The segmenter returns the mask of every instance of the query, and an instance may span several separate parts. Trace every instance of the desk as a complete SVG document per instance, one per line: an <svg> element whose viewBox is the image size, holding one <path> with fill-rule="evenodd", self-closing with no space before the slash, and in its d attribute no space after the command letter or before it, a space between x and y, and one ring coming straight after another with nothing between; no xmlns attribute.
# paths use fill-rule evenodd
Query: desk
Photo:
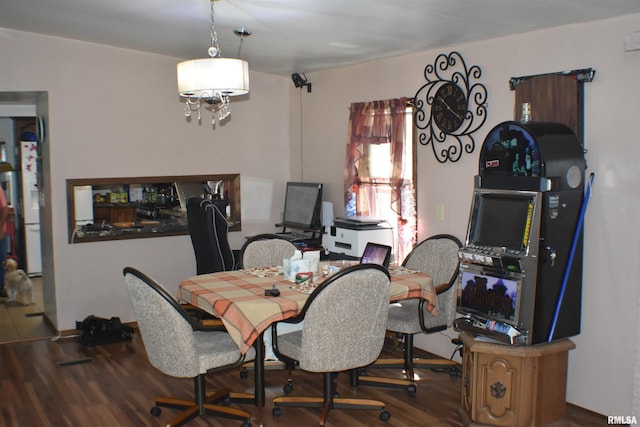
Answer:
<svg viewBox="0 0 640 427"><path fill-rule="evenodd" d="M272 323L292 318L299 314L309 295L292 288L293 283L284 279L282 275L264 273L264 270L238 270L195 276L180 282L178 293L180 299L221 318L231 337L238 345L243 355L253 345L256 349L255 369L256 383L256 404L264 407L264 349L262 334ZM420 298L428 301L425 305L429 311L435 314L435 293L430 275L400 268L390 268L391 277L390 298L391 302L412 298ZM275 286L281 292L279 297L265 297L264 291ZM321 283L322 278L314 284Z"/></svg>

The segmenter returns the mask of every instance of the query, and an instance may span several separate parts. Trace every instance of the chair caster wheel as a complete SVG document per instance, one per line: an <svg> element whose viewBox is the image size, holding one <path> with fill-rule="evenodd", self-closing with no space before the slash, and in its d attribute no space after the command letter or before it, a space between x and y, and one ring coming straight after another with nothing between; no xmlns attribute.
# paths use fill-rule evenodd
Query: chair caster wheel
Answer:
<svg viewBox="0 0 640 427"><path fill-rule="evenodd" d="M252 426L250 422L246 420L247 421L244 421L241 425L241 427L250 427Z"/></svg>
<svg viewBox="0 0 640 427"><path fill-rule="evenodd" d="M382 410L379 416L379 418L381 421L386 422L390 419L391 415L388 411L384 410Z"/></svg>
<svg viewBox="0 0 640 427"><path fill-rule="evenodd" d="M416 394L417 388L415 384L411 384L407 386L407 390L409 394L414 395Z"/></svg>
<svg viewBox="0 0 640 427"><path fill-rule="evenodd" d="M291 393L293 389L293 385L291 383L287 383L284 387L283 385L283 391L286 395L287 394Z"/></svg>
<svg viewBox="0 0 640 427"><path fill-rule="evenodd" d="M274 407L272 410L272 415L275 417L279 417L282 413L282 411L280 407Z"/></svg>
<svg viewBox="0 0 640 427"><path fill-rule="evenodd" d="M248 370L245 368L243 368L240 373L240 378L243 379L247 379L248 377Z"/></svg>
<svg viewBox="0 0 640 427"><path fill-rule="evenodd" d="M159 417L161 413L161 408L157 406L155 406L150 409L150 414L155 417Z"/></svg>
<svg viewBox="0 0 640 427"><path fill-rule="evenodd" d="M231 398L228 396L227 396L223 398L220 403L224 406L230 406L232 402Z"/></svg>

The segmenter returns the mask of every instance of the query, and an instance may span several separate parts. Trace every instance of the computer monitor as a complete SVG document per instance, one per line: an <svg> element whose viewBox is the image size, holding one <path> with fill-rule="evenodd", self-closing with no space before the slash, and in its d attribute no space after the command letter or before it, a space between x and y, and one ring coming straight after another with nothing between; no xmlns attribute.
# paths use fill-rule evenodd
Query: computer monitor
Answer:
<svg viewBox="0 0 640 427"><path fill-rule="evenodd" d="M322 183L287 182L284 213L282 224L285 227L310 230L321 230Z"/></svg>
<svg viewBox="0 0 640 427"><path fill-rule="evenodd" d="M361 258L360 263L365 264L377 264L387 268L389 267L391 253L392 249L391 246L376 243L368 242L364 249L363 254Z"/></svg>

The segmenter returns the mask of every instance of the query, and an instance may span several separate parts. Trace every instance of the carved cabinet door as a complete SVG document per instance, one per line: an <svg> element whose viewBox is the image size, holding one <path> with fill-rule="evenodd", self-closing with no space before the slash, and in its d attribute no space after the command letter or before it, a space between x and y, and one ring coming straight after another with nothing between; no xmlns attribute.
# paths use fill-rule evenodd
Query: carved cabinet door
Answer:
<svg viewBox="0 0 640 427"><path fill-rule="evenodd" d="M527 419L531 415L532 403L531 389L526 386L532 382L532 359L517 356L503 355L489 353L478 353L478 359L476 367L478 375L477 394L475 408L476 412L474 418L478 422L495 426L522 426L528 424Z"/></svg>

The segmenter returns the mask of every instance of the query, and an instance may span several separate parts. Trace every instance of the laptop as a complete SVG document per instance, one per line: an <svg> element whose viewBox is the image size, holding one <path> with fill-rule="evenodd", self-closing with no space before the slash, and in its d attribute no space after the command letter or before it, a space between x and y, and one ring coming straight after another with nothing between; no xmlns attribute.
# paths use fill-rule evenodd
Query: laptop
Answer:
<svg viewBox="0 0 640 427"><path fill-rule="evenodd" d="M392 249L391 246L376 243L368 242L365 247L363 254L359 262L363 264L371 263L380 265L386 268L390 267L389 266L391 253Z"/></svg>

